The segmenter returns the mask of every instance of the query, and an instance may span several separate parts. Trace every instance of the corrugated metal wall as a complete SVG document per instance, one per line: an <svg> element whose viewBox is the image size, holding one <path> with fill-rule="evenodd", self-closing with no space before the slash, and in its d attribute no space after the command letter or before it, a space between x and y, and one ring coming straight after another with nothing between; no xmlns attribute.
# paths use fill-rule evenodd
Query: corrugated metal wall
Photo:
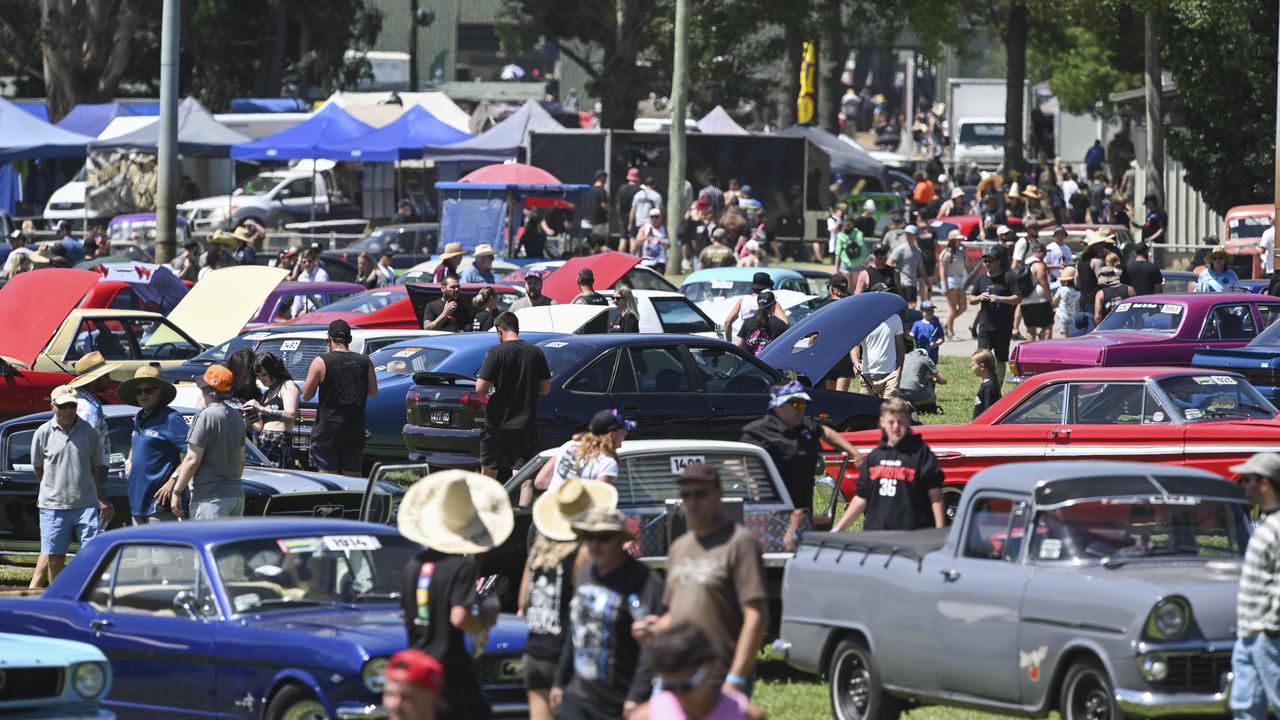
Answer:
<svg viewBox="0 0 1280 720"><path fill-rule="evenodd" d="M1208 207L1198 192L1191 187L1185 180L1182 164L1172 157L1166 157L1164 185L1165 206L1169 219L1169 244L1183 247L1203 245L1207 235L1221 236L1223 228L1223 218ZM1143 217L1142 201L1147 193L1147 183L1144 165L1140 164L1137 170L1134 216L1134 221L1141 224Z"/></svg>

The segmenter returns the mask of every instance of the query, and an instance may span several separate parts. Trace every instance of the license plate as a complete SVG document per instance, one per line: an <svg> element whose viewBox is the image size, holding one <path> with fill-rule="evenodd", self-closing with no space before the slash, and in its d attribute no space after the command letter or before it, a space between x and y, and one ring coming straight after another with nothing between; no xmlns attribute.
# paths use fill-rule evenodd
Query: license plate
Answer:
<svg viewBox="0 0 1280 720"><path fill-rule="evenodd" d="M452 415L451 411L445 410L440 411L431 411L429 419L430 424L435 425L450 425L452 421Z"/></svg>

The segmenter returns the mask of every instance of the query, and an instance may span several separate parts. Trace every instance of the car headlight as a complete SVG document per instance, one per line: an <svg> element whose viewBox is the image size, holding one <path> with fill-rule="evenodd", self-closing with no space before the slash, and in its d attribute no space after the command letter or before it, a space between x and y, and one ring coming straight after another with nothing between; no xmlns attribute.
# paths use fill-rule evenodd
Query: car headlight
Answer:
<svg viewBox="0 0 1280 720"><path fill-rule="evenodd" d="M106 682L106 669L102 663L89 662L78 664L74 669L72 674L73 686L76 692L84 698L94 698L103 692Z"/></svg>
<svg viewBox="0 0 1280 720"><path fill-rule="evenodd" d="M366 689L373 693L382 693L385 685L385 672L388 662L388 658L384 657L375 657L366 662L362 670L361 675L362 682Z"/></svg>
<svg viewBox="0 0 1280 720"><path fill-rule="evenodd" d="M1181 598L1175 597L1162 600L1152 609L1147 625L1147 634L1155 639L1169 640L1176 639L1185 633L1189 627L1191 614L1187 602Z"/></svg>
<svg viewBox="0 0 1280 720"><path fill-rule="evenodd" d="M1142 658L1140 665L1141 672L1146 679L1153 682L1160 682L1165 680L1168 676L1168 662L1163 656L1157 655Z"/></svg>

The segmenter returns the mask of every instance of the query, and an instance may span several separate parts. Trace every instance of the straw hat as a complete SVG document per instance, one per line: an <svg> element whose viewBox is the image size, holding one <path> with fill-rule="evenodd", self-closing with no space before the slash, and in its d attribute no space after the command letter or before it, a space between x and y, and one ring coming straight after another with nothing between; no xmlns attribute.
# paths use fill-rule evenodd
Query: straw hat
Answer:
<svg viewBox="0 0 1280 720"><path fill-rule="evenodd" d="M597 508L612 509L617 506L617 490L610 484L598 481L583 481L572 475L553 490L542 495L533 505L532 514L533 523L539 532L551 539L559 541L572 541L576 536L570 524L581 519L590 511Z"/></svg>
<svg viewBox="0 0 1280 720"><path fill-rule="evenodd" d="M222 229L217 229L209 239L209 244L221 245L227 247L234 248L236 244L236 239L231 234L225 233Z"/></svg>
<svg viewBox="0 0 1280 720"><path fill-rule="evenodd" d="M117 395L123 403L137 406L141 405L137 400L137 391L144 384L156 385L160 388L161 404L166 406L173 402L176 396L176 389L173 384L161 377L159 369L150 365L145 365L137 369L134 376L121 383L117 389Z"/></svg>
<svg viewBox="0 0 1280 720"><path fill-rule="evenodd" d="M447 470L429 475L416 482L404 496L398 511L398 530L408 539L446 554L477 554L490 550L500 545L512 534L514 518L509 499L501 484L490 478L462 470Z"/></svg>
<svg viewBox="0 0 1280 720"><path fill-rule="evenodd" d="M438 260L443 261L463 256L465 254L461 242L450 242L445 245L444 249Z"/></svg>
<svg viewBox="0 0 1280 720"><path fill-rule="evenodd" d="M487 255L492 256L496 254L494 249L489 243L481 243L476 246L473 252L473 257L479 257Z"/></svg>
<svg viewBox="0 0 1280 720"><path fill-rule="evenodd" d="M74 371L77 377L68 384L72 387L77 388L87 386L102 377L121 367L119 363L108 363L101 352L95 351L87 354L75 362Z"/></svg>
<svg viewBox="0 0 1280 720"><path fill-rule="evenodd" d="M1230 261L1230 256L1223 247L1220 246L1213 249L1206 257L1206 262L1208 263L1218 259Z"/></svg>
<svg viewBox="0 0 1280 720"><path fill-rule="evenodd" d="M617 533L629 540L634 540L636 536L628 529L626 517L616 509L602 508L596 508L587 512L585 516L571 523L571 527L577 534L594 533Z"/></svg>
<svg viewBox="0 0 1280 720"><path fill-rule="evenodd" d="M1068 281L1075 280L1077 276L1077 269L1073 266L1067 266L1062 269L1060 277L1060 281Z"/></svg>
<svg viewBox="0 0 1280 720"><path fill-rule="evenodd" d="M1030 199L1037 200L1041 199L1041 194L1037 186L1032 184L1027 186L1022 192L1023 196Z"/></svg>
<svg viewBox="0 0 1280 720"><path fill-rule="evenodd" d="M241 241L252 244L256 238L256 234L247 227L243 225L238 227L231 233L231 237L237 241Z"/></svg>

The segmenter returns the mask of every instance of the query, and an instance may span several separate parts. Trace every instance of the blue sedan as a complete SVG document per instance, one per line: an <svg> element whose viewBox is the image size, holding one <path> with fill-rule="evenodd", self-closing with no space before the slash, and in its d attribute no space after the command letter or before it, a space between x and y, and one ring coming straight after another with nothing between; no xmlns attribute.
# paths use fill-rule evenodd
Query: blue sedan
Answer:
<svg viewBox="0 0 1280 720"><path fill-rule="evenodd" d="M1273 323L1245 346L1231 349L1199 349L1192 358L1192 366L1198 368L1217 369L1240 373L1263 395L1274 403L1280 402L1280 323Z"/></svg>

